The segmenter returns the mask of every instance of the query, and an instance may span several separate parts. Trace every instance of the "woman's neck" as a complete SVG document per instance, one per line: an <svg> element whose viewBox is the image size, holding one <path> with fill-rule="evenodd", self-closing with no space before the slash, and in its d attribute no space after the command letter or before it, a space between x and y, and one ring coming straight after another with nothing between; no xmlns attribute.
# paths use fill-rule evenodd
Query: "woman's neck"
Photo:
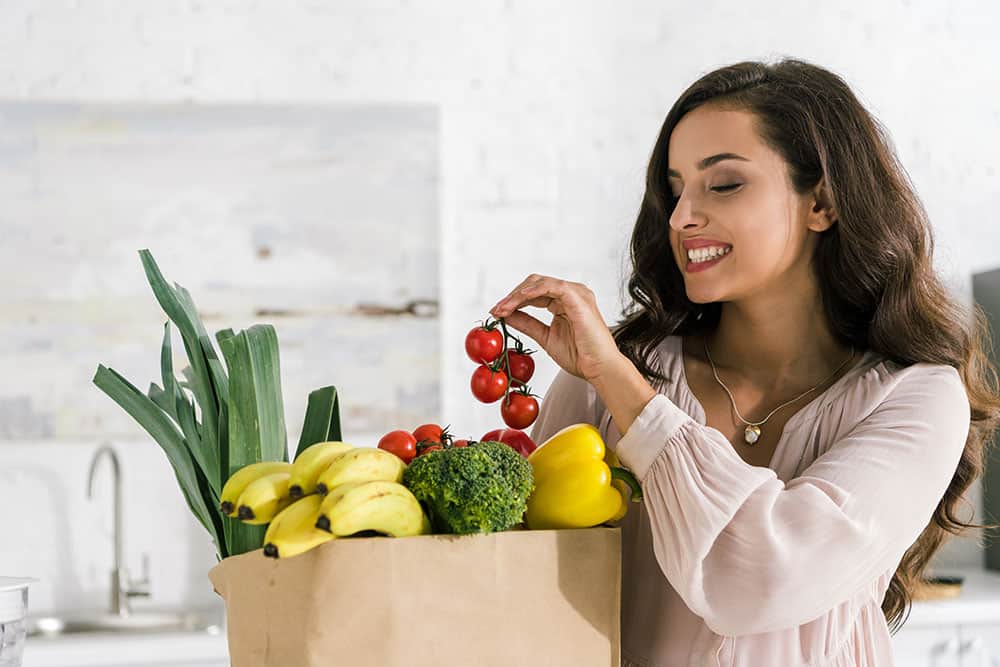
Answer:
<svg viewBox="0 0 1000 667"><path fill-rule="evenodd" d="M699 345L707 344L715 366L731 378L735 376L766 391L779 391L812 385L825 379L849 358L851 348L840 343L834 338L816 299L814 308L801 308L762 306L752 307L734 302L724 303L718 328L699 341Z"/></svg>

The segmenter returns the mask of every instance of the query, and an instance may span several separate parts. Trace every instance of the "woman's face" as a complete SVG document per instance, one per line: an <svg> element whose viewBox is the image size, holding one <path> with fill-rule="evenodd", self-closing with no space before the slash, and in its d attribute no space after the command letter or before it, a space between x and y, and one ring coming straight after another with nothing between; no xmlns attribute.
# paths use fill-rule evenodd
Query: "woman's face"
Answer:
<svg viewBox="0 0 1000 667"><path fill-rule="evenodd" d="M754 117L750 112L718 109L703 105L686 114L675 127L669 141L669 183L676 205L669 221L669 235L674 258L684 278L688 298L695 303L731 301L760 293L773 285L784 289L811 278L809 264L817 235L808 233L815 221L809 213L814 203L813 197L796 194L783 158L760 139L753 126ZM729 247L728 253L702 264L690 259L683 242L711 241L712 245Z"/></svg>

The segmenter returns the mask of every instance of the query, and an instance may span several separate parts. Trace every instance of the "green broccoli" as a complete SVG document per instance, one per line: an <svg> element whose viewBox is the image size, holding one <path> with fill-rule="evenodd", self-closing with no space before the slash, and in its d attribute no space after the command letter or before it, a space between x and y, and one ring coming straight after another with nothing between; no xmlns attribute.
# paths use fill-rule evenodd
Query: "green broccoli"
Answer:
<svg viewBox="0 0 1000 667"><path fill-rule="evenodd" d="M412 461L404 472L403 482L423 505L429 516L435 533L465 534L504 531L522 522L528 498L534 489L532 467L525 458L508 445L500 442L471 442L465 447L448 447L422 455Z"/></svg>

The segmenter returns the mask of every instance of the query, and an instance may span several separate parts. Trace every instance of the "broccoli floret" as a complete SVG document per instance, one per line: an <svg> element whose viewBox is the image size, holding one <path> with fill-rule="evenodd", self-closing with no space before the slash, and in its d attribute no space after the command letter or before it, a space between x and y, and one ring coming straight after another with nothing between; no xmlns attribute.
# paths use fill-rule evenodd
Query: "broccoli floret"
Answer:
<svg viewBox="0 0 1000 667"><path fill-rule="evenodd" d="M532 468L525 458L509 446L500 442L471 442L467 447L450 447L425 454L413 460L404 472L403 482L427 510L435 533L465 534L504 531L523 521L527 500L534 488Z"/></svg>

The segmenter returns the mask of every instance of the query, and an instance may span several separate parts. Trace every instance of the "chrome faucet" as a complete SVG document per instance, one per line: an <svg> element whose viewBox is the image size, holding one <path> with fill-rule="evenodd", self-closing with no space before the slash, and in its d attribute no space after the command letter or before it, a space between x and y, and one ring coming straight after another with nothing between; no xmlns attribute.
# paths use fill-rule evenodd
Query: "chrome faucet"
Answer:
<svg viewBox="0 0 1000 667"><path fill-rule="evenodd" d="M97 451L91 461L88 476L88 498L93 498L94 480L96 468L102 456L107 456L111 462L113 478L113 569L111 573L110 608L112 614L120 616L128 616L131 612L129 599L138 596L149 597L148 555L143 556L143 578L134 582L129 576L127 569L122 566L123 539L121 479L119 460L113 448L105 443Z"/></svg>

